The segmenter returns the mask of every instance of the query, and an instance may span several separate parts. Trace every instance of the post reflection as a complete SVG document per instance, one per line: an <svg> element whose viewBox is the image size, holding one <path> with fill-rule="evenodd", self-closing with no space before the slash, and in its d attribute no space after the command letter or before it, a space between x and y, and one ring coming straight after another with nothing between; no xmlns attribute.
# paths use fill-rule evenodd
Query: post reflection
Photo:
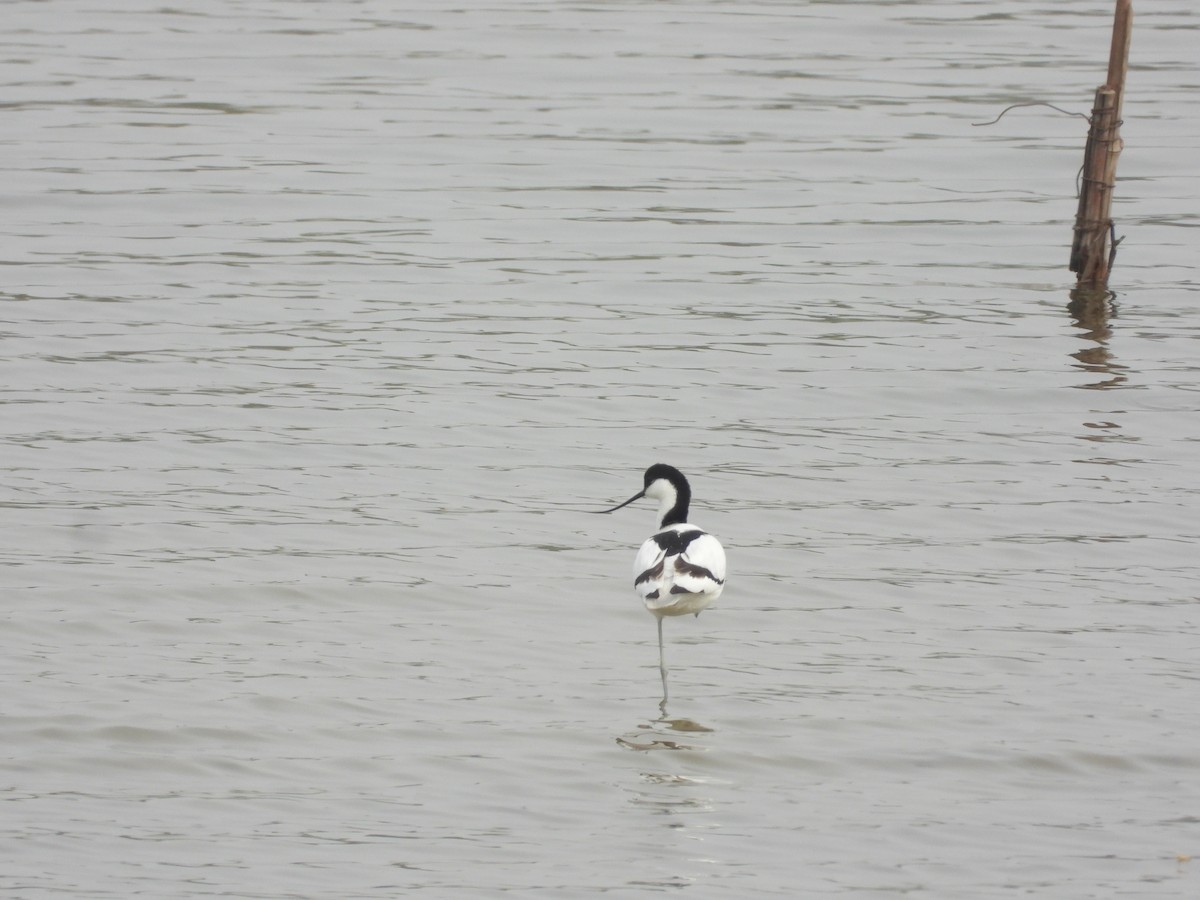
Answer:
<svg viewBox="0 0 1200 900"><path fill-rule="evenodd" d="M1078 288L1071 291L1068 311L1074 320L1073 324L1085 331L1081 337L1093 343L1070 354L1077 361L1076 368L1103 376L1102 380L1079 385L1081 388L1102 390L1120 387L1128 380L1127 368L1117 362L1109 344L1112 334L1110 319L1118 314L1114 294L1106 290Z"/></svg>

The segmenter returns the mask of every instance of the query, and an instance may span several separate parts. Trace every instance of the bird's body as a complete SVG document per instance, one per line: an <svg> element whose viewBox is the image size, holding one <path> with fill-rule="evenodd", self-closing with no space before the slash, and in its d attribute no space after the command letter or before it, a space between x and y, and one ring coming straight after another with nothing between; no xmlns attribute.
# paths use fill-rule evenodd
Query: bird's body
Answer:
<svg viewBox="0 0 1200 900"><path fill-rule="evenodd" d="M662 706L664 711L667 698L667 676L663 652L662 621L664 617L699 613L713 604L723 591L726 577L726 562L724 550L717 538L688 522L691 493L687 479L676 468L663 464L656 464L645 471L643 491L606 513L612 512L645 496L659 501L660 530L643 542L633 563L634 589L657 620L660 655L660 667L664 691Z"/></svg>
<svg viewBox="0 0 1200 900"><path fill-rule="evenodd" d="M710 606L720 595L724 587L725 559L723 548L717 539L688 523L680 523L669 527L647 539L639 550L634 563L635 590L651 613L659 617L696 614Z"/></svg>

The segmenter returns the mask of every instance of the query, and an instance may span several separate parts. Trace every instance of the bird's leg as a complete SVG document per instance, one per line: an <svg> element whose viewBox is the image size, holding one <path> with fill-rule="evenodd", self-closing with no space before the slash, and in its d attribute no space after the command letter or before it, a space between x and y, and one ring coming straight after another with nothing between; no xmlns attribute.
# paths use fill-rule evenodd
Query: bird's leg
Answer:
<svg viewBox="0 0 1200 900"><path fill-rule="evenodd" d="M663 696L659 705L662 712L665 716L668 697L667 674L667 669L665 664L665 660L663 640L663 617L658 615L657 620L659 649L660 653L660 670L663 688Z"/></svg>

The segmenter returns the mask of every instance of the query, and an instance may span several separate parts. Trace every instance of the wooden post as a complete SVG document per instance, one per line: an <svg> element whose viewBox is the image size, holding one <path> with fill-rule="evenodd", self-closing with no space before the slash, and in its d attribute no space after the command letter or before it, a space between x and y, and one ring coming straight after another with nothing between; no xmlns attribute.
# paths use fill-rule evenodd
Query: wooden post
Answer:
<svg viewBox="0 0 1200 900"><path fill-rule="evenodd" d="M1106 84L1096 91L1084 159L1082 180L1069 267L1077 276L1077 288L1106 290L1109 272L1115 252L1115 243L1112 238L1111 200L1116 177L1116 166L1122 147L1120 134L1121 114L1131 37L1132 0L1117 0Z"/></svg>

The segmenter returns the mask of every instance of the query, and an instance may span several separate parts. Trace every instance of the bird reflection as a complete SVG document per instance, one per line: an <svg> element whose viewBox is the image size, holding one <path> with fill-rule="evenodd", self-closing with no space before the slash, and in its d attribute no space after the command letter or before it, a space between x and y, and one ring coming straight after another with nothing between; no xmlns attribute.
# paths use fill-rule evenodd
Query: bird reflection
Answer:
<svg viewBox="0 0 1200 900"><path fill-rule="evenodd" d="M714 732L713 728L701 724L689 718L667 718L664 711L663 716L646 723L639 724L632 733L616 738L617 743L627 749L642 751L659 750L700 750L704 749L697 739L700 735ZM693 743L689 743L687 736L691 736Z"/></svg>

